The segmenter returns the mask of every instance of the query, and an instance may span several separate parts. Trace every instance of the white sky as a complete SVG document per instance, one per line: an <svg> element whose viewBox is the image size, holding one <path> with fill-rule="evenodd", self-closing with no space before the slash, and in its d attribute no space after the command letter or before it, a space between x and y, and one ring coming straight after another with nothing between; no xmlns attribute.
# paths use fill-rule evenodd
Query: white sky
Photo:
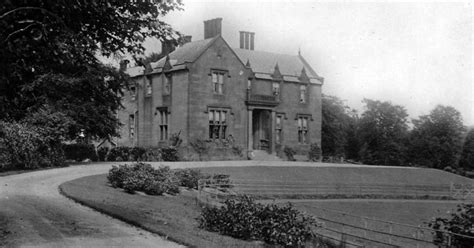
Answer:
<svg viewBox="0 0 474 248"><path fill-rule="evenodd" d="M298 54L298 49L319 75L324 77L323 93L337 96L345 100L350 107L362 110L361 99L366 98L387 101L404 106L412 119L428 113L438 104L453 106L462 113L466 125L474 125L474 99L472 50L473 36L473 9L470 1L445 3L417 2L369 2L325 1L313 2L291 1L268 1L264 2L240 1L198 1L184 0L184 10L171 13L163 19L180 32L193 36L193 40L203 39L203 21L218 17L223 17L222 30L224 39L233 47L239 47L238 31L248 31L255 32L255 50L259 50L289 54ZM159 52L160 46L158 42L147 41L147 52Z"/></svg>

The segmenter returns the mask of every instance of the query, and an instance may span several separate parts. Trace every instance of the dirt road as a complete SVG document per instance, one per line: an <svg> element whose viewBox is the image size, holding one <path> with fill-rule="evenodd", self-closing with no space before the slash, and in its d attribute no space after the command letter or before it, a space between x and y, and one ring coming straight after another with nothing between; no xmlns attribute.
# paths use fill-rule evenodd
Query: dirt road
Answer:
<svg viewBox="0 0 474 248"><path fill-rule="evenodd" d="M110 169L110 164L101 164L99 165L86 165L39 171L4 177L0 177L0 247L180 247L178 244L168 241L157 235L150 233L117 220L75 203L61 195L57 189L61 183L84 176L105 173Z"/></svg>

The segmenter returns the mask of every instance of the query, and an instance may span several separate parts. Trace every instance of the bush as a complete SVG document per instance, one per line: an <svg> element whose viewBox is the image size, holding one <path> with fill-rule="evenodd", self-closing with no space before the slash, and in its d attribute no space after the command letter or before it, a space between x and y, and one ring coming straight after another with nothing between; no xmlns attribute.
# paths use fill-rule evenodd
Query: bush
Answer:
<svg viewBox="0 0 474 248"><path fill-rule="evenodd" d="M440 231L447 231L463 235L474 237L474 204L461 204L457 206L457 211L452 213L450 217L443 218L441 217L434 218L430 223L428 223L430 227L436 230L433 234L433 243L441 247L457 247L463 248L464 247L468 248L473 247L474 242L473 238L464 237L456 235L450 235L451 242L450 246L449 246L449 238L446 234Z"/></svg>
<svg viewBox="0 0 474 248"><path fill-rule="evenodd" d="M146 154L146 149L141 147L130 147L128 153L129 157L127 158L131 161L142 161L144 160L145 152Z"/></svg>
<svg viewBox="0 0 474 248"><path fill-rule="evenodd" d="M236 200L226 200L223 206L219 208L215 207L204 207L198 221L201 228L211 231L241 239L248 240L260 240L273 245L280 245L284 247L303 247L307 242L312 241L315 237L311 229L316 223L313 219L304 215L297 210L293 208L291 204L281 207L273 204L265 205L253 202L255 201L248 196L244 196Z"/></svg>
<svg viewBox="0 0 474 248"><path fill-rule="evenodd" d="M196 139L195 141L191 142L190 143L191 147L197 152L199 156L199 160L202 160L202 155L208 154L210 147L207 141L206 141L202 139Z"/></svg>
<svg viewBox="0 0 474 248"><path fill-rule="evenodd" d="M60 143L55 140L48 137L47 130L45 130L40 127L27 124L3 122L0 121L0 170L25 169L32 169L55 166L64 166L64 158Z"/></svg>
<svg viewBox="0 0 474 248"><path fill-rule="evenodd" d="M107 161L128 161L129 155L130 154L129 147L113 147L109 152L107 156Z"/></svg>
<svg viewBox="0 0 474 248"><path fill-rule="evenodd" d="M295 161L294 155L296 154L296 151L292 148L288 146L285 146L284 150L283 150L285 154L289 161Z"/></svg>
<svg viewBox="0 0 474 248"><path fill-rule="evenodd" d="M158 148L146 148L145 151L144 158L143 156L143 161L162 161L161 152L162 151Z"/></svg>
<svg viewBox="0 0 474 248"><path fill-rule="evenodd" d="M77 143L75 144L64 144L63 147L64 152L66 160L73 160L79 162L89 159L93 161L97 161L98 157L95 148L96 147L92 144L87 144Z"/></svg>
<svg viewBox="0 0 474 248"><path fill-rule="evenodd" d="M314 162L322 160L321 159L321 150L320 146L316 143L312 143L310 147L310 152L309 150L308 156L309 160Z"/></svg>
<svg viewBox="0 0 474 248"><path fill-rule="evenodd" d="M99 148L98 148L97 152L99 162L100 161L106 161L107 155L109 151L109 148L107 147L101 147Z"/></svg>
<svg viewBox="0 0 474 248"><path fill-rule="evenodd" d="M161 157L163 160L164 161L179 161L178 151L176 148L172 147L167 147L169 148L162 148L161 151Z"/></svg>
<svg viewBox="0 0 474 248"><path fill-rule="evenodd" d="M196 169L177 169L176 171L175 169L175 174L179 181L180 186L186 187L190 189L198 189L198 181L201 179L206 178L206 175L202 174L200 170Z"/></svg>
<svg viewBox="0 0 474 248"><path fill-rule="evenodd" d="M148 194L155 195L160 195L164 193L173 194L173 195L179 193L179 181L169 167L162 167L155 169L149 164L139 163L131 165L125 165L113 166L107 177L108 180L113 187L123 188L127 193L133 193L136 191L142 191Z"/></svg>

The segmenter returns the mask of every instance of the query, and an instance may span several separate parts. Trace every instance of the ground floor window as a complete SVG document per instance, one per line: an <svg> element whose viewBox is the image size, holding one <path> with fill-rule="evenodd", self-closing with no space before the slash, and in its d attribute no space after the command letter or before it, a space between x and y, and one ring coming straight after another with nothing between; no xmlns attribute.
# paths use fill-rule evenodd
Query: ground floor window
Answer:
<svg viewBox="0 0 474 248"><path fill-rule="evenodd" d="M282 142L282 133L283 119L283 115L278 115L276 116L275 131L275 143L277 144L281 144Z"/></svg>
<svg viewBox="0 0 474 248"><path fill-rule="evenodd" d="M226 139L227 123L227 110L219 110L213 109L215 110L209 110L209 138L213 140L218 139Z"/></svg>
<svg viewBox="0 0 474 248"><path fill-rule="evenodd" d="M167 140L168 138L168 124L169 114L167 108L162 108L160 109L159 110L160 118L159 122L160 130L160 140Z"/></svg>
<svg viewBox="0 0 474 248"><path fill-rule="evenodd" d="M302 144L304 144L308 143L308 136L307 138L308 132L308 117L304 116L299 116L297 120L298 120L298 142Z"/></svg>

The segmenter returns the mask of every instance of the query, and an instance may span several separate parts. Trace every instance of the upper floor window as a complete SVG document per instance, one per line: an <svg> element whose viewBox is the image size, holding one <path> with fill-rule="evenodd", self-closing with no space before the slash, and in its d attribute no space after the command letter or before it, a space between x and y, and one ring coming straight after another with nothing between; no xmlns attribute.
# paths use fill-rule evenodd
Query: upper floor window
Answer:
<svg viewBox="0 0 474 248"><path fill-rule="evenodd" d="M248 79L247 84L247 89L251 90L250 89L252 88L252 83L251 79Z"/></svg>
<svg viewBox="0 0 474 248"><path fill-rule="evenodd" d="M225 73L224 72L214 71L212 73L212 78L213 92L217 94L223 94L224 78Z"/></svg>
<svg viewBox="0 0 474 248"><path fill-rule="evenodd" d="M172 76L170 75L166 75L164 78L164 84L163 95L169 95L171 92Z"/></svg>
<svg viewBox="0 0 474 248"><path fill-rule="evenodd" d="M272 91L274 96L279 96L280 94L280 83L276 82L273 82L272 85Z"/></svg>
<svg viewBox="0 0 474 248"><path fill-rule="evenodd" d="M135 117L132 113L130 116L129 114L129 137L132 138L135 136Z"/></svg>
<svg viewBox="0 0 474 248"><path fill-rule="evenodd" d="M308 132L308 117L306 116L300 116L297 118L298 122L298 142L302 144L304 144L308 143L308 136L307 138Z"/></svg>
<svg viewBox="0 0 474 248"><path fill-rule="evenodd" d="M283 119L283 115L279 115L281 114L277 115L275 121L276 121L275 126L275 143L277 144L281 144L282 142L282 133Z"/></svg>
<svg viewBox="0 0 474 248"><path fill-rule="evenodd" d="M148 76L145 80L145 84L146 96L151 96L152 92L152 89L151 78L148 78Z"/></svg>
<svg viewBox="0 0 474 248"><path fill-rule="evenodd" d="M213 109L214 110L209 110L209 138L212 139L225 139L226 137L227 125L226 118L227 120L227 110L223 110Z"/></svg>
<svg viewBox="0 0 474 248"><path fill-rule="evenodd" d="M160 140L167 140L168 138L168 122L169 116L168 109L166 108L160 108L159 111L160 117L159 121L160 131Z"/></svg>
<svg viewBox="0 0 474 248"><path fill-rule="evenodd" d="M135 86L131 86L130 89L131 100L133 101L136 100L136 95L137 93L136 88Z"/></svg>
<svg viewBox="0 0 474 248"><path fill-rule="evenodd" d="M307 101L306 97L307 93L306 95L307 90L306 85L301 85L300 88L300 103L306 103Z"/></svg>

